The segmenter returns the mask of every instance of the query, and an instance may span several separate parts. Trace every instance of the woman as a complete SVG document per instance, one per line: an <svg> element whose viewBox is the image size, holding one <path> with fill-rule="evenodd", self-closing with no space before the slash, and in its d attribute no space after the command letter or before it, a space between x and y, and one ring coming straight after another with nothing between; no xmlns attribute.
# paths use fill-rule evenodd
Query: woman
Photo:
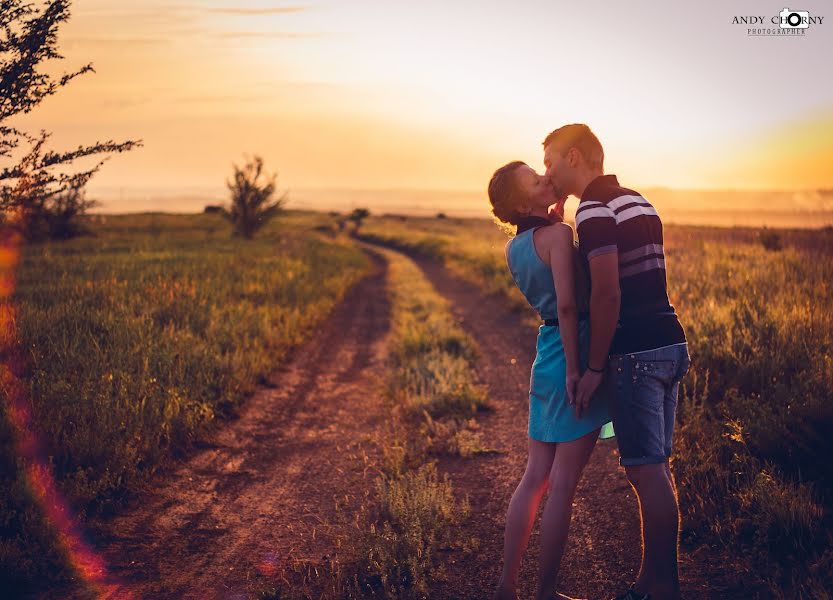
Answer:
<svg viewBox="0 0 833 600"><path fill-rule="evenodd" d="M587 277L578 257L572 227L562 222L565 199L546 177L540 175L523 162L517 161L503 166L494 173L489 185L489 198L497 221L518 226L516 234L505 246L506 260L514 280L530 304L546 322L539 327L535 359L530 374L528 439L529 455L526 470L510 502L506 522L503 571L495 595L495 600L515 599L518 573L541 498L546 490L548 497L541 522L541 546L537 600L569 597L553 592L566 541L576 486L598 438L613 437L604 385L584 411L573 404L574 390L587 364L590 330L587 314L589 293ZM554 204L553 214L547 211Z"/></svg>

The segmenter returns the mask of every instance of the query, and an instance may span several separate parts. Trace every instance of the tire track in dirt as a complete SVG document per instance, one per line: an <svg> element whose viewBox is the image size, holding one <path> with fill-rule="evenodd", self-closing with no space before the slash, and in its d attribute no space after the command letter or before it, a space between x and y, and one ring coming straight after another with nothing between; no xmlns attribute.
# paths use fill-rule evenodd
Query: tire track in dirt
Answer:
<svg viewBox="0 0 833 600"><path fill-rule="evenodd" d="M296 589L304 582L312 597L330 598L323 589L327 579L298 575L297 566L326 566L335 544L352 526L352 518L362 504L373 503L371 488L380 462L379 449L374 441L386 418L379 397L385 386L386 339L391 319L384 257L368 249L375 270L350 289L313 337L293 351L285 363L242 407L239 417L202 442L191 457L159 473L118 517L91 521L89 526L119 588L136 598L253 599L257 583L287 573ZM439 460L439 470L451 474L456 497L468 496L473 512L466 533L481 540L480 550L469 555L443 550L448 579L434 583L430 599L490 599L501 571L505 514L512 494L523 473L527 456L528 378L535 351L535 330L499 296L485 296L479 288L460 279L434 260L406 252L418 264L438 291L451 302L453 313L478 346L477 379L487 385L495 411L477 415L485 445L501 452L468 458L446 457ZM582 597L609 598L635 577L639 562L639 523L636 501L618 463L614 440L599 442L579 486L559 589ZM681 555L683 598L707 598L706 585L719 569L715 559L707 576L703 558ZM520 576L519 598L532 597L537 577L539 513ZM55 589L43 598L89 597Z"/></svg>
<svg viewBox="0 0 833 600"><path fill-rule="evenodd" d="M390 322L390 305L386 286L387 262L378 253L370 252L374 271L352 287L312 337L293 351L284 365L244 404L237 419L225 425L201 445L201 449L167 473L157 475L119 516L89 524L116 583L121 585L114 598L128 592L135 598L253 599L252 584L280 573L292 573L294 565L326 565L340 532L347 531L352 514L365 501L374 480L377 449L370 434L385 420L379 395L382 391L386 340Z"/></svg>
<svg viewBox="0 0 833 600"><path fill-rule="evenodd" d="M450 579L434 590L436 598L487 599L491 597L502 570L505 518L510 499L524 472L528 453L528 396L530 369L535 356L537 330L498 296L488 296L479 288L448 271L439 261L408 251L438 291L450 301L454 315L478 346L477 379L488 386L490 399L497 410L477 416L485 445L502 452L467 458L444 458L437 463L441 471L450 473L457 497L469 496L473 515L467 526L467 533L481 540L480 550L467 557L448 553ZM612 439L599 441L585 470L575 498L570 534L562 565L559 590L570 595L586 598L610 598L623 591L636 578L641 554L638 503L618 461L616 442ZM718 577L714 564L710 567L681 551L680 569L683 598L705 598ZM540 515L546 501L546 495L541 504L519 577L518 598L533 598L537 581Z"/></svg>

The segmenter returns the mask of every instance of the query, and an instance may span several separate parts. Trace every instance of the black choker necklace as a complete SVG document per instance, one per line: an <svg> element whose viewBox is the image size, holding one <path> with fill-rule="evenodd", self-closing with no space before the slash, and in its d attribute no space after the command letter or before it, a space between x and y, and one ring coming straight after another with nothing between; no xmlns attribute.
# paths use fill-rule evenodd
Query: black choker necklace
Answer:
<svg viewBox="0 0 833 600"><path fill-rule="evenodd" d="M553 224L549 219L535 215L522 216L518 221L516 235L521 233L529 229L539 226Z"/></svg>

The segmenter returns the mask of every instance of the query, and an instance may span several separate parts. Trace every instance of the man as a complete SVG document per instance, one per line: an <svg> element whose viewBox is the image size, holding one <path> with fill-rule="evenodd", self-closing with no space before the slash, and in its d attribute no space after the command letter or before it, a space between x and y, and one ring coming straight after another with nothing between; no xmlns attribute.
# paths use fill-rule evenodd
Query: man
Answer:
<svg viewBox="0 0 833 600"><path fill-rule="evenodd" d="M680 597L677 558L679 519L676 491L668 464L670 456L679 382L690 365L685 333L667 296L662 224L654 207L638 192L621 186L614 174L604 175L602 145L586 124L569 124L551 132L544 141L546 174L562 192L580 198L576 219L580 253L589 269L591 281L590 321L591 337L588 367L573 394L579 411L587 407L591 396L607 374L605 385L613 385L611 412L622 465L638 497L641 513L643 547L641 568L634 584L616 600L676 600Z"/></svg>

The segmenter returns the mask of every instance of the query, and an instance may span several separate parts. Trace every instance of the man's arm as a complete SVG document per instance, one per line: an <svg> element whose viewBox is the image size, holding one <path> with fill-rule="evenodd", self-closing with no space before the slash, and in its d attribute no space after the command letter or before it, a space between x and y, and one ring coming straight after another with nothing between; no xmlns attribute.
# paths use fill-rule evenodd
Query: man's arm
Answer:
<svg viewBox="0 0 833 600"><path fill-rule="evenodd" d="M590 258L591 285L590 314L591 340L588 361L588 367L577 386L576 395L576 408L580 416L589 405L590 400L603 378L609 350L618 323L620 300L620 290L618 276L618 251L610 251Z"/></svg>
<svg viewBox="0 0 833 600"><path fill-rule="evenodd" d="M603 203L596 201L581 204L577 212L576 220L580 244L588 258L591 282L590 315L591 341L588 360L588 368L583 375L576 392L576 407L580 413L589 406L590 399L602 380L608 354L618 321L620 304L620 294L618 264L618 248L616 224L616 215Z"/></svg>
<svg viewBox="0 0 833 600"><path fill-rule="evenodd" d="M618 269L618 251L614 251L592 257L589 262L591 281L590 313L591 333L591 339L588 365L593 369L599 370L605 368L610 347L618 322L620 306L620 291Z"/></svg>

